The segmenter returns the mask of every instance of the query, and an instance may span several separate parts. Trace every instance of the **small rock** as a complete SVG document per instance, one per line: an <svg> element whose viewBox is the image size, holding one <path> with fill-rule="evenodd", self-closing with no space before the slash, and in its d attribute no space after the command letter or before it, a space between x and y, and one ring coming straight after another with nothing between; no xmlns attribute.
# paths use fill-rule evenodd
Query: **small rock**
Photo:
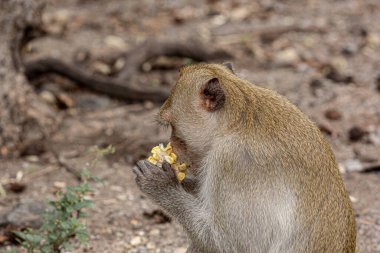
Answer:
<svg viewBox="0 0 380 253"><path fill-rule="evenodd" d="M375 48L376 47L380 45L380 35L373 33L371 33L367 38L367 42L368 46Z"/></svg>
<svg viewBox="0 0 380 253"><path fill-rule="evenodd" d="M241 21L249 17L251 13L251 9L244 6L245 7L241 7L233 9L230 13L230 16L231 20L236 21Z"/></svg>
<svg viewBox="0 0 380 253"><path fill-rule="evenodd" d="M66 187L67 186L66 182L61 181L57 181L55 182L54 182L53 186L59 190L60 190Z"/></svg>
<svg viewBox="0 0 380 253"><path fill-rule="evenodd" d="M111 185L110 188L110 190L117 192L123 192L124 191L123 187L122 187L118 185Z"/></svg>
<svg viewBox="0 0 380 253"><path fill-rule="evenodd" d="M122 58L118 58L115 62L113 66L114 70L117 72L121 70L124 66L125 64L125 60Z"/></svg>
<svg viewBox="0 0 380 253"><path fill-rule="evenodd" d="M67 23L69 21L70 15L70 11L66 9L61 9L56 12L55 11L54 19L59 22L63 23Z"/></svg>
<svg viewBox="0 0 380 253"><path fill-rule="evenodd" d="M154 107L154 103L150 101L145 101L144 104L144 108L149 110L153 108Z"/></svg>
<svg viewBox="0 0 380 253"><path fill-rule="evenodd" d="M109 36L107 36L104 41L107 46L119 49L124 50L128 49L128 45L127 44L124 40L123 38L117 36L111 35Z"/></svg>
<svg viewBox="0 0 380 253"><path fill-rule="evenodd" d="M358 199L350 195L349 197L352 203L356 203L358 200Z"/></svg>
<svg viewBox="0 0 380 253"><path fill-rule="evenodd" d="M20 229L28 227L36 228L40 227L42 223L42 219L41 214L45 211L47 206L44 202L31 200L21 203L17 204L11 211L3 215L3 219L0 220L0 227L7 226L11 226L15 228L20 228Z"/></svg>
<svg viewBox="0 0 380 253"><path fill-rule="evenodd" d="M57 95L58 103L59 108L64 109L72 108L74 106L74 102L71 97L66 94L61 92Z"/></svg>
<svg viewBox="0 0 380 253"><path fill-rule="evenodd" d="M4 157L8 155L9 153L9 149L7 147L3 146L1 147L0 148L0 156L4 156Z"/></svg>
<svg viewBox="0 0 380 253"><path fill-rule="evenodd" d="M220 15L215 15L211 20L212 25L216 26L220 26L224 24L228 21L227 17L225 15L219 14Z"/></svg>
<svg viewBox="0 0 380 253"><path fill-rule="evenodd" d="M186 253L187 249L188 248L181 247L180 248L176 248L173 252L174 253Z"/></svg>
<svg viewBox="0 0 380 253"><path fill-rule="evenodd" d="M377 91L379 91L380 93L380 75L378 75L378 77L376 79L376 87Z"/></svg>
<svg viewBox="0 0 380 253"><path fill-rule="evenodd" d="M125 194L118 194L116 197L118 200L123 201L127 200L127 195Z"/></svg>
<svg viewBox="0 0 380 253"><path fill-rule="evenodd" d="M185 22L195 17L194 15L196 14L194 8L189 6L186 6L177 10L173 13L173 21L178 24L184 23Z"/></svg>
<svg viewBox="0 0 380 253"><path fill-rule="evenodd" d="M346 172L346 170L343 164L339 163L338 166L338 168L341 174L345 174Z"/></svg>
<svg viewBox="0 0 380 253"><path fill-rule="evenodd" d="M140 236L136 236L132 238L130 242L131 245L136 246L141 244L142 242L142 238Z"/></svg>
<svg viewBox="0 0 380 253"><path fill-rule="evenodd" d="M98 61L97 61L92 64L92 68L93 68L95 72L105 75L109 75L110 74L112 70L110 66L102 62Z"/></svg>
<svg viewBox="0 0 380 253"><path fill-rule="evenodd" d="M349 138L352 142L356 142L360 140L366 135L368 134L368 132L357 126L355 126L351 128L348 133Z"/></svg>
<svg viewBox="0 0 380 253"><path fill-rule="evenodd" d="M274 57L274 61L277 65L286 67L293 66L299 61L299 57L297 51L293 48L287 48L277 53Z"/></svg>
<svg viewBox="0 0 380 253"><path fill-rule="evenodd" d="M30 156L26 156L26 160L30 162L36 163L39 162L39 157L35 155L28 155Z"/></svg>
<svg viewBox="0 0 380 253"><path fill-rule="evenodd" d="M151 242L148 242L146 246L148 250L149 249L155 249L156 247L155 243Z"/></svg>
<svg viewBox="0 0 380 253"><path fill-rule="evenodd" d="M344 160L343 166L344 164L345 169L347 172L351 172L362 171L364 167L360 161L356 159L350 159L345 161Z"/></svg>
<svg viewBox="0 0 380 253"><path fill-rule="evenodd" d="M142 224L141 222L135 219L132 219L130 222L130 223L133 227L134 228L136 229L141 228Z"/></svg>
<svg viewBox="0 0 380 253"><path fill-rule="evenodd" d="M56 104L56 98L53 93L52 93L49 91L43 90L45 91L42 91L39 95L44 101L50 104Z"/></svg>
<svg viewBox="0 0 380 253"><path fill-rule="evenodd" d="M338 120L342 118L342 114L338 111L334 109L330 109L325 112L325 116L327 119L334 120Z"/></svg>
<svg viewBox="0 0 380 253"><path fill-rule="evenodd" d="M150 236L156 236L160 235L160 230L158 229L152 229L149 233Z"/></svg>

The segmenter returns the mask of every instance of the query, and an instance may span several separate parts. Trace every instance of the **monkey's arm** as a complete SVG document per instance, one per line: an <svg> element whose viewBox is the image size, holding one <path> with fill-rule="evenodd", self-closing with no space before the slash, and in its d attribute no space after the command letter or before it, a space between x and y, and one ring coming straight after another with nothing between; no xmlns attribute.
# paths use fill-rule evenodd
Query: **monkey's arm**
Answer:
<svg viewBox="0 0 380 253"><path fill-rule="evenodd" d="M197 197L186 190L178 181L172 169L168 163L164 163L161 168L152 164L145 160L142 160L137 163L137 166L132 169L136 175L136 182L140 189L157 203L171 215L180 222L191 238L193 242L197 242L197 245L207 245L208 248L216 248L216 244L214 238L210 222L205 208Z"/></svg>
<svg viewBox="0 0 380 253"><path fill-rule="evenodd" d="M186 176L182 183L183 188L188 192L194 195L196 194L199 188L199 184L196 178L195 177L186 175Z"/></svg>

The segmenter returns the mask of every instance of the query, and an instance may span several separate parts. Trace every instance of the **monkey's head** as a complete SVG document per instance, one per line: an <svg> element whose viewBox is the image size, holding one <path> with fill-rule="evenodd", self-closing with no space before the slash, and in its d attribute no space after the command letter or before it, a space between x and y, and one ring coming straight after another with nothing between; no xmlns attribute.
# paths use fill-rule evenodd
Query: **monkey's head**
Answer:
<svg viewBox="0 0 380 253"><path fill-rule="evenodd" d="M171 141L174 151L178 154L180 159L189 162L189 160L193 163L199 161L206 153L215 137L216 133L220 133L220 129L225 127L226 123L221 116L225 110L228 97L227 90L225 83L235 76L230 65L206 64L197 64L180 68L180 76L170 95L161 108L159 114L159 122L170 126L172 130Z"/></svg>

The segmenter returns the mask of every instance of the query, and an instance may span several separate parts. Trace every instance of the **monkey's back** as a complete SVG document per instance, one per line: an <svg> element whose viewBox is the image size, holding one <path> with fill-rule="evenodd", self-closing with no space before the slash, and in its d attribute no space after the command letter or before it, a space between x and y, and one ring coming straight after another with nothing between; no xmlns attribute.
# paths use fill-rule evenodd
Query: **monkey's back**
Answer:
<svg viewBox="0 0 380 253"><path fill-rule="evenodd" d="M219 136L215 142L214 151L208 158L215 167L209 171L209 178L214 177L210 197L214 209L219 211L215 215L228 229L222 228L233 240L223 247L236 252L304 253L308 252L323 253L354 253L356 237L354 213L331 149L315 124L285 98L270 90L257 87L247 82L233 79L235 93L244 96L244 106L236 106L237 100L229 97L229 107L241 108L233 113L235 122L228 127L235 133Z"/></svg>

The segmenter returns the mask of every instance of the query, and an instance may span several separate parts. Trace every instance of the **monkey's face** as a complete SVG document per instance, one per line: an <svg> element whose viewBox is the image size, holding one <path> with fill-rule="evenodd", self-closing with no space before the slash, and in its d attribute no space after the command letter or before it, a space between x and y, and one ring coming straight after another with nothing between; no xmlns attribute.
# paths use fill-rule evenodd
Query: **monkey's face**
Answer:
<svg viewBox="0 0 380 253"><path fill-rule="evenodd" d="M159 113L159 122L170 126L172 130L171 139L170 139L174 152L178 155L179 159L187 163L198 164L207 153L215 135L218 125L217 112L224 106L225 100L225 95L219 80L214 73L203 68L201 69L196 65L192 67L187 67L181 71L181 74L169 97L162 107Z"/></svg>

